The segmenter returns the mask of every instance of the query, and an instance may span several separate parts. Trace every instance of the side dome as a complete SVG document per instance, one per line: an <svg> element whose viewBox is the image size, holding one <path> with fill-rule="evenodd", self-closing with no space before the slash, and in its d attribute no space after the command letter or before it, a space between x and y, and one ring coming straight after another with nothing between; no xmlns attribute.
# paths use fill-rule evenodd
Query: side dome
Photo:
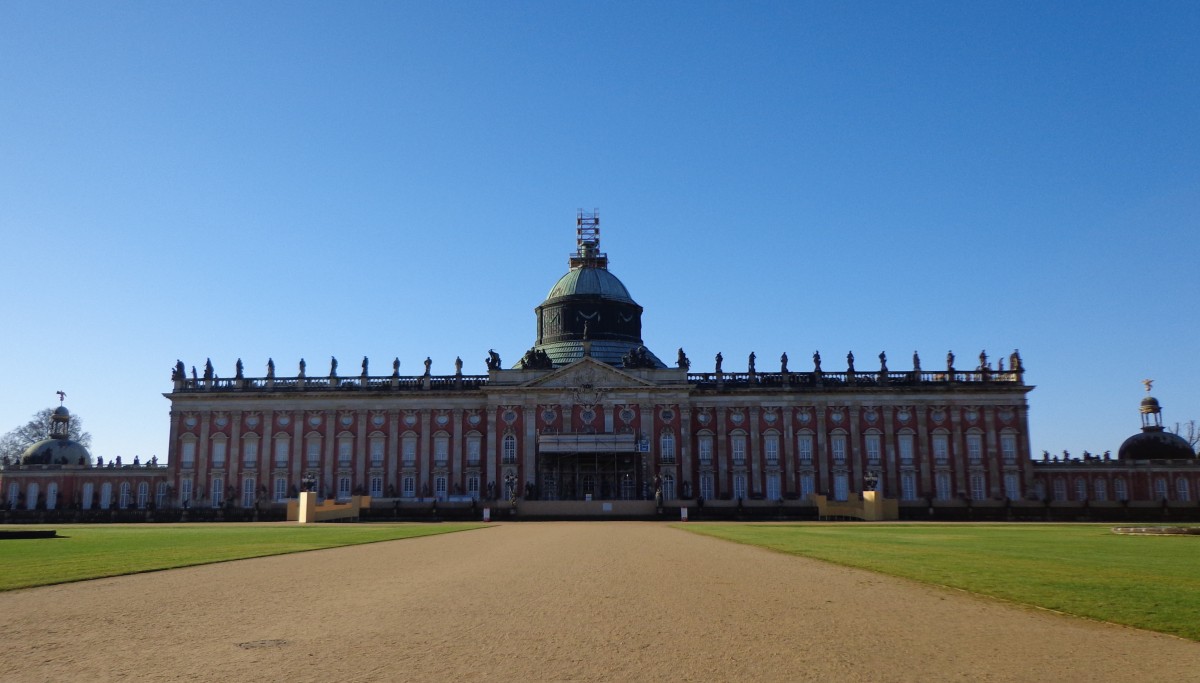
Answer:
<svg viewBox="0 0 1200 683"><path fill-rule="evenodd" d="M1156 431L1152 430L1135 434L1124 441L1118 450L1118 458L1124 460L1173 460L1194 458L1195 454L1185 439L1175 434L1165 431Z"/></svg>
<svg viewBox="0 0 1200 683"><path fill-rule="evenodd" d="M68 439L50 438L36 443L27 448L22 455L20 461L22 465L61 465L91 467L92 461L89 451L81 443Z"/></svg>

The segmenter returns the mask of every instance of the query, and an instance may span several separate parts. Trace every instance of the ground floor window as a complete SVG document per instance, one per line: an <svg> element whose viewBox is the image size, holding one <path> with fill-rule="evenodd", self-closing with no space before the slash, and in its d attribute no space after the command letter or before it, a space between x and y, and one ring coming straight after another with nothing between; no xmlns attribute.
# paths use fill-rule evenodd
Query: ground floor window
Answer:
<svg viewBox="0 0 1200 683"><path fill-rule="evenodd" d="M1155 500L1159 501L1167 499L1167 481L1163 478L1159 477L1154 480L1154 490Z"/></svg>
<svg viewBox="0 0 1200 683"><path fill-rule="evenodd" d="M7 499L7 506L10 508L16 508L20 494L20 484L16 482L13 482L9 484Z"/></svg>
<svg viewBox="0 0 1200 683"><path fill-rule="evenodd" d="M156 507L162 509L167 503L168 490L169 488L167 482L159 482L156 491Z"/></svg>
<svg viewBox="0 0 1200 683"><path fill-rule="evenodd" d="M191 477L185 477L181 479L180 488L180 496L181 504L186 507L192 503L193 491L193 481Z"/></svg>
<svg viewBox="0 0 1200 683"><path fill-rule="evenodd" d="M975 501L981 501L986 499L986 488L984 475L979 473L975 473L970 476L971 498Z"/></svg>
<svg viewBox="0 0 1200 683"><path fill-rule="evenodd" d="M1118 501L1124 501L1128 500L1128 493L1126 481L1122 478L1119 478L1114 481L1114 493Z"/></svg>
<svg viewBox="0 0 1200 683"><path fill-rule="evenodd" d="M405 476L402 480L402 497L415 497L415 478L412 476Z"/></svg>
<svg viewBox="0 0 1200 683"><path fill-rule="evenodd" d="M747 491L747 483L745 474L741 473L733 475L733 494L736 499L745 499Z"/></svg>
<svg viewBox="0 0 1200 683"><path fill-rule="evenodd" d="M34 483L30 482L27 487L26 500L26 510L32 510L36 509L37 504L40 493L40 488L38 483Z"/></svg>
<svg viewBox="0 0 1200 683"><path fill-rule="evenodd" d="M106 510L110 508L112 503L112 484L109 482L103 482L100 488L100 498L99 505L100 509Z"/></svg>
<svg viewBox="0 0 1200 683"><path fill-rule="evenodd" d="M836 473L834 476L834 500L841 501L846 501L849 497L849 482L847 473Z"/></svg>
<svg viewBox="0 0 1200 683"><path fill-rule="evenodd" d="M950 476L948 472L937 472L935 480L936 497L940 500L949 500L951 496Z"/></svg>
<svg viewBox="0 0 1200 683"><path fill-rule="evenodd" d="M780 477L778 473L771 472L766 476L766 496L768 500L777 501L781 499L780 482Z"/></svg>
<svg viewBox="0 0 1200 683"><path fill-rule="evenodd" d="M915 500L916 496L915 479L916 481L915 473L910 471L901 473L901 497L905 500Z"/></svg>
<svg viewBox="0 0 1200 683"><path fill-rule="evenodd" d="M222 477L213 477L211 481L210 494L211 506L218 509L223 504L224 496L224 482Z"/></svg>
<svg viewBox="0 0 1200 683"><path fill-rule="evenodd" d="M713 482L713 475L709 472L701 473L700 480L700 497L707 499L711 499L714 497Z"/></svg>
<svg viewBox="0 0 1200 683"><path fill-rule="evenodd" d="M803 500L807 500L815 491L815 484L814 475L810 473L803 473L800 477L800 495Z"/></svg>
<svg viewBox="0 0 1200 683"><path fill-rule="evenodd" d="M121 482L119 489L119 509L125 509L129 508L131 503L130 486L129 482Z"/></svg>
<svg viewBox="0 0 1200 683"><path fill-rule="evenodd" d="M662 476L662 501L671 500L676 498L675 485L675 479L672 473L668 472L664 472Z"/></svg>
<svg viewBox="0 0 1200 683"><path fill-rule="evenodd" d="M256 479L253 477L245 477L243 481L242 499L241 503L243 508L254 508L255 500Z"/></svg>
<svg viewBox="0 0 1200 683"><path fill-rule="evenodd" d="M1096 479L1094 486L1094 496L1096 501L1103 502L1107 501L1107 481L1104 479Z"/></svg>
<svg viewBox="0 0 1200 683"><path fill-rule="evenodd" d="M480 477L476 474L472 474L467 476L467 493L472 499L477 500L479 499L480 487Z"/></svg>
<svg viewBox="0 0 1200 683"><path fill-rule="evenodd" d="M351 493L351 482L350 477L344 476L338 478L337 496L337 500L342 501L350 499Z"/></svg>
<svg viewBox="0 0 1200 683"><path fill-rule="evenodd" d="M1019 476L1015 473L1006 473L1004 476L1004 481L1005 495L1008 500L1018 500L1020 496Z"/></svg>
<svg viewBox="0 0 1200 683"><path fill-rule="evenodd" d="M274 499L278 502L284 502L287 498L287 479L284 477L276 477L274 481Z"/></svg>
<svg viewBox="0 0 1200 683"><path fill-rule="evenodd" d="M383 497L383 480L381 476L372 476L370 482L370 495L373 497Z"/></svg>
<svg viewBox="0 0 1200 683"><path fill-rule="evenodd" d="M46 501L46 509L51 510L56 509L58 490L58 484L52 482L47 486Z"/></svg>
<svg viewBox="0 0 1200 683"><path fill-rule="evenodd" d="M1189 483L1187 479L1181 477L1176 480L1176 488L1177 500L1183 502L1188 502L1190 499Z"/></svg>
<svg viewBox="0 0 1200 683"><path fill-rule="evenodd" d="M1056 479L1054 482L1054 501L1063 501L1067 500L1066 483L1063 479Z"/></svg>
<svg viewBox="0 0 1200 683"><path fill-rule="evenodd" d="M146 509L149 502L149 482L139 482L137 490L137 505L138 509Z"/></svg>
<svg viewBox="0 0 1200 683"><path fill-rule="evenodd" d="M93 505L94 491L94 485L89 482L84 484L83 485L81 491L81 508L85 510L91 509Z"/></svg>
<svg viewBox="0 0 1200 683"><path fill-rule="evenodd" d="M1082 478L1076 478L1076 500L1083 503L1087 498L1087 489L1088 491L1087 482Z"/></svg>
<svg viewBox="0 0 1200 683"><path fill-rule="evenodd" d="M447 476L440 476L435 477L435 496L438 501L445 501L447 497Z"/></svg>

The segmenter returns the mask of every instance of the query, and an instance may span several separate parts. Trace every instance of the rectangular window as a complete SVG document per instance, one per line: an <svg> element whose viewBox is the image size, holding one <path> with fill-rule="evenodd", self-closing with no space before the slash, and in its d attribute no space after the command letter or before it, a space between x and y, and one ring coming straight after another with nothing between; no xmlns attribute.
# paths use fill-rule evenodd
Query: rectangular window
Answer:
<svg viewBox="0 0 1200 683"><path fill-rule="evenodd" d="M1167 483L1165 479L1160 477L1154 481L1154 487L1155 501L1161 501L1167 499Z"/></svg>
<svg viewBox="0 0 1200 683"><path fill-rule="evenodd" d="M149 484L146 482L140 482L138 485L136 503L138 509L146 509L149 502Z"/></svg>
<svg viewBox="0 0 1200 683"><path fill-rule="evenodd" d="M100 501L100 509L106 510L110 508L112 503L112 484L107 482L101 484Z"/></svg>
<svg viewBox="0 0 1200 683"><path fill-rule="evenodd" d="M285 438L275 440L275 467L278 469L284 469L287 467L289 458L289 441Z"/></svg>
<svg viewBox="0 0 1200 683"><path fill-rule="evenodd" d="M244 508L254 508L256 499L256 481L255 477L245 477L243 481L241 506Z"/></svg>
<svg viewBox="0 0 1200 683"><path fill-rule="evenodd" d="M902 498L905 500L916 500L916 493L915 482L916 478L914 472L903 472L901 476L901 486Z"/></svg>
<svg viewBox="0 0 1200 683"><path fill-rule="evenodd" d="M435 466L442 467L446 467L448 464L449 438L445 436L437 436L434 442L434 454Z"/></svg>
<svg viewBox="0 0 1200 683"><path fill-rule="evenodd" d="M815 492L815 484L814 475L807 473L800 476L800 494L802 499L806 500Z"/></svg>
<svg viewBox="0 0 1200 683"><path fill-rule="evenodd" d="M773 434L769 434L764 437L764 450L767 465L778 465L779 457L779 439L777 435ZM779 498L771 498L768 496L771 500L776 500Z"/></svg>
<svg viewBox="0 0 1200 683"><path fill-rule="evenodd" d="M438 501L445 501L447 496L448 486L447 477L443 476L437 476L435 479L435 495Z"/></svg>
<svg viewBox="0 0 1200 683"><path fill-rule="evenodd" d="M834 500L841 501L846 501L849 497L848 475L844 473L837 473L834 477Z"/></svg>
<svg viewBox="0 0 1200 683"><path fill-rule="evenodd" d="M383 478L379 476L373 476L370 481L370 496L374 498L381 497L383 496Z"/></svg>
<svg viewBox="0 0 1200 683"><path fill-rule="evenodd" d="M181 453L181 467L185 469L192 469L195 465L196 442L189 440L182 442Z"/></svg>
<svg viewBox="0 0 1200 683"><path fill-rule="evenodd" d="M949 457L948 438L946 434L937 434L933 436L933 451L935 463L939 465L947 465Z"/></svg>
<svg viewBox="0 0 1200 683"><path fill-rule="evenodd" d="M1088 488L1085 480L1081 478L1076 478L1076 500L1081 502L1087 500L1087 492Z"/></svg>
<svg viewBox="0 0 1200 683"><path fill-rule="evenodd" d="M1018 474L1009 472L1004 475L1004 485L1006 498L1011 501L1019 500L1021 495L1020 488L1020 480Z"/></svg>
<svg viewBox="0 0 1200 683"><path fill-rule="evenodd" d="M663 433L660 440L661 456L661 461L665 463L671 463L675 462L675 439L673 434L669 433Z"/></svg>
<svg viewBox="0 0 1200 683"><path fill-rule="evenodd" d="M1176 499L1181 502L1186 502L1190 501L1190 496L1189 481L1182 477L1176 479Z"/></svg>
<svg viewBox="0 0 1200 683"><path fill-rule="evenodd" d="M780 490L780 477L778 473L772 473L767 475L766 482L766 495L768 500L777 501L781 499Z"/></svg>
<svg viewBox="0 0 1200 683"><path fill-rule="evenodd" d="M1002 434L1000 440L1002 456L1006 464L1015 464L1017 457L1017 447L1016 436L1012 434Z"/></svg>
<svg viewBox="0 0 1200 683"><path fill-rule="evenodd" d="M846 461L846 440L844 435L840 434L834 434L831 441L833 460L834 464L844 465ZM840 498L837 500L845 500Z"/></svg>
<svg viewBox="0 0 1200 683"><path fill-rule="evenodd" d="M122 482L119 488L119 509L128 509L131 503L130 486L128 482ZM34 488L35 494L28 497L36 500L36 488ZM32 509L32 505L30 505L30 509ZM30 485L35 487L37 485Z"/></svg>
<svg viewBox="0 0 1200 683"><path fill-rule="evenodd" d="M402 481L402 493L403 497L409 497L407 498L415 497L415 478L411 476L405 476Z"/></svg>
<svg viewBox="0 0 1200 683"><path fill-rule="evenodd" d="M224 496L224 482L222 477L213 477L211 481L210 494L211 504L213 508L219 508L223 504Z"/></svg>
<svg viewBox="0 0 1200 683"><path fill-rule="evenodd" d="M706 435L700 437L698 446L699 450L699 459L701 464L711 464L713 455L713 444L712 437Z"/></svg>
<svg viewBox="0 0 1200 683"><path fill-rule="evenodd" d="M20 493L20 484L16 482L11 482L8 489L7 502L7 506L11 509L15 509L18 505Z"/></svg>
<svg viewBox="0 0 1200 683"><path fill-rule="evenodd" d="M733 464L738 465L744 465L746 454L746 440L744 435L734 435L732 438L732 452Z"/></svg>
<svg viewBox="0 0 1200 683"><path fill-rule="evenodd" d="M474 435L467 438L467 466L476 467L480 465L481 457L481 441L479 436Z"/></svg>
<svg viewBox="0 0 1200 683"><path fill-rule="evenodd" d="M181 479L180 486L180 497L181 505L187 507L192 504L193 490L193 481L191 477L185 477Z"/></svg>
<svg viewBox="0 0 1200 683"><path fill-rule="evenodd" d="M340 477L338 481L337 498L338 500L343 501L348 500L351 496L351 479L348 477Z"/></svg>
<svg viewBox="0 0 1200 683"><path fill-rule="evenodd" d="M274 481L274 499L278 502L282 502L287 500L287 479L284 477L276 477Z"/></svg>
<svg viewBox="0 0 1200 683"><path fill-rule="evenodd" d="M504 436L502 443L502 462L505 464L516 464L516 437L511 434Z"/></svg>
<svg viewBox="0 0 1200 683"><path fill-rule="evenodd" d="M968 458L971 464L979 464L982 460L982 436L978 434L968 434L966 438L967 444L967 450Z"/></svg>
<svg viewBox="0 0 1200 683"><path fill-rule="evenodd" d="M798 447L799 459L801 463L809 464L812 462L813 448L813 440L812 435L806 434L801 434L798 438Z"/></svg>
<svg viewBox="0 0 1200 683"><path fill-rule="evenodd" d="M382 467L384 459L384 442L383 438L378 437L371 439L370 446L371 467Z"/></svg>
<svg viewBox="0 0 1200 683"><path fill-rule="evenodd" d="M219 440L212 443L212 467L215 469L221 469L225 467L226 453L226 442L223 440Z"/></svg>
<svg viewBox="0 0 1200 683"><path fill-rule="evenodd" d="M713 475L710 473L702 473L700 479L700 493L701 497L710 500L714 497L713 482Z"/></svg>
<svg viewBox="0 0 1200 683"><path fill-rule="evenodd" d="M467 494L473 499L478 499L480 491L480 479L478 475L472 474L467 477Z"/></svg>
<svg viewBox="0 0 1200 683"><path fill-rule="evenodd" d="M939 500L949 500L951 496L950 474L946 472L937 472L935 479L936 495Z"/></svg>
<svg viewBox="0 0 1200 683"><path fill-rule="evenodd" d="M1094 496L1096 501L1101 502L1107 501L1107 481L1104 479L1097 479L1094 484Z"/></svg>
<svg viewBox="0 0 1200 683"><path fill-rule="evenodd" d="M310 439L307 444L306 463L309 468L315 468L319 466L321 458L321 444L319 439Z"/></svg>
<svg viewBox="0 0 1200 683"><path fill-rule="evenodd" d="M417 441L415 436L410 435L404 437L402 443L402 464L407 467L415 466L416 459Z"/></svg>
<svg viewBox="0 0 1200 683"><path fill-rule="evenodd" d="M251 469L256 468L258 456L258 443L257 439L246 439L243 444L243 463L245 468Z"/></svg>
<svg viewBox="0 0 1200 683"><path fill-rule="evenodd" d="M740 499L746 499L747 487L746 475L742 474L735 474L733 478L733 493L735 498Z"/></svg>
<svg viewBox="0 0 1200 683"><path fill-rule="evenodd" d="M880 436L876 434L868 434L865 438L865 442L868 465L879 467L881 461L881 443Z"/></svg>
<svg viewBox="0 0 1200 683"><path fill-rule="evenodd" d="M914 457L913 438L913 434L900 434L898 439L900 463L906 465L911 465Z"/></svg>
<svg viewBox="0 0 1200 683"><path fill-rule="evenodd" d="M338 444L338 462L340 467L348 467L351 465L353 450L353 440L350 438L342 438Z"/></svg>
<svg viewBox="0 0 1200 683"><path fill-rule="evenodd" d="M974 501L982 501L986 499L986 492L985 479L982 474L972 474L970 478L971 496Z"/></svg>
<svg viewBox="0 0 1200 683"><path fill-rule="evenodd" d="M157 509L162 509L167 504L168 486L166 482L159 482L157 487L155 504Z"/></svg>
<svg viewBox="0 0 1200 683"><path fill-rule="evenodd" d="M82 509L87 510L92 508L94 496L94 486L91 482L83 484L82 488L81 505ZM185 480L189 484L190 486L190 480Z"/></svg>

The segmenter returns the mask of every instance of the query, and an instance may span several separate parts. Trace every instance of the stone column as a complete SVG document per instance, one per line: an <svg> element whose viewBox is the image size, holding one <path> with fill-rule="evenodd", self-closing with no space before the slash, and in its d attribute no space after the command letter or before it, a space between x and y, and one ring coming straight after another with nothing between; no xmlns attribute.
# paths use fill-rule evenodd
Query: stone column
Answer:
<svg viewBox="0 0 1200 683"><path fill-rule="evenodd" d="M180 493L181 466L179 454L180 425L182 418L181 412L173 408L170 412L170 426L169 441L167 451L167 462L170 466L171 479L174 490L174 498L176 505L183 505ZM80 492L82 484L80 484Z"/></svg>
<svg viewBox="0 0 1200 683"><path fill-rule="evenodd" d="M967 456L965 452L965 435L962 422L962 406L953 403L947 407L951 422L950 449L950 459L954 472L953 480L956 487L952 493L957 498L959 493L965 493L969 496L970 492L969 483L967 477Z"/></svg>
<svg viewBox="0 0 1200 683"><path fill-rule="evenodd" d="M240 495L242 490L241 473L241 458L242 436L241 432L242 416L241 411L231 411L230 445L228 454L229 460L227 468L228 477L227 488L232 486L239 496L237 500L233 501L233 505L240 507L241 503Z"/></svg>
<svg viewBox="0 0 1200 683"><path fill-rule="evenodd" d="M460 486L465 496L466 488L464 458L463 415L462 408L455 408L451 410L452 429L451 442L450 446L451 450L449 461L448 490L448 495L454 495L455 485Z"/></svg>
<svg viewBox="0 0 1200 683"><path fill-rule="evenodd" d="M386 459L386 467L384 477L384 490L386 495L389 485L393 487L399 497L402 483L400 479L399 454L400 437L399 418L399 410L390 408L387 412L387 421L388 429Z"/></svg>
<svg viewBox="0 0 1200 683"><path fill-rule="evenodd" d="M860 426L861 408L857 403L847 407L848 429L848 438L849 442L847 456L849 460L848 476L849 480L849 490L850 494L863 491L864 469L864 457L860 443L861 439Z"/></svg>
<svg viewBox="0 0 1200 683"><path fill-rule="evenodd" d="M880 471L881 481L880 491L884 497L900 498L900 481L898 465L898 455L896 445L897 436L894 424L894 417L895 407L890 405L883 405L879 409L883 417L883 433L881 437L881 455L882 460Z"/></svg>
<svg viewBox="0 0 1200 683"><path fill-rule="evenodd" d="M729 453L727 419L727 413L724 405L717 405L715 413L716 425L715 454L716 464L714 476L716 489L715 493L719 497L732 494L732 485L729 461Z"/></svg>
<svg viewBox="0 0 1200 683"><path fill-rule="evenodd" d="M748 494L761 493L765 492L763 453L761 442L761 434L760 423L761 411L759 406L755 405L750 407L748 411L749 419L748 456L750 465L748 473Z"/></svg>
<svg viewBox="0 0 1200 683"><path fill-rule="evenodd" d="M211 446L209 438L209 424L212 417L210 412L205 411L198 414L200 422L200 431L197 446L195 469L195 475L196 479L193 485L192 507L200 507L196 489L202 487L206 497L203 502L205 507L211 507L211 478L209 472Z"/></svg>
<svg viewBox="0 0 1200 683"><path fill-rule="evenodd" d="M779 412L782 429L781 457L782 461L781 474L781 486L783 494L793 494L798 492L798 481L796 480L798 471L796 440L794 425L795 412L793 406L788 405L780 408Z"/></svg>
<svg viewBox="0 0 1200 683"><path fill-rule="evenodd" d="M418 445L418 473L416 485L418 497L423 497L426 485L428 485L431 496L435 495L433 488L433 483L430 477L431 467L431 455L432 441L431 437L432 417L430 409L426 407L422 407L419 412L419 421L421 429Z"/></svg>
<svg viewBox="0 0 1200 683"><path fill-rule="evenodd" d="M322 422L323 434L323 448L321 485L325 493L333 492L335 498L337 494L337 479L336 474L337 470L336 433L336 412L331 409L326 409L323 414Z"/></svg>
<svg viewBox="0 0 1200 683"><path fill-rule="evenodd" d="M356 487L360 487L369 494L369 481L367 476L370 441L368 437L368 411L359 408L357 412L357 429L355 455L353 462L354 470L352 482L352 494Z"/></svg>
<svg viewBox="0 0 1200 683"><path fill-rule="evenodd" d="M814 439L814 466L815 480L814 485L816 493L822 493L832 499L834 491L831 470L831 454L829 450L826 419L828 407L828 401L823 401L816 404L815 408L816 424Z"/></svg>
<svg viewBox="0 0 1200 683"><path fill-rule="evenodd" d="M692 428L691 409L689 405L681 403L678 411L680 420L679 439L679 461L681 465L681 480L677 485L677 496L683 496L681 487L684 481L688 482L691 495L698 496L698 481L695 477L695 471L693 465L694 456L691 443Z"/></svg>
<svg viewBox="0 0 1200 683"><path fill-rule="evenodd" d="M999 447L995 416L995 406L988 405L981 408L984 421L985 439L983 456L988 478L988 491L991 498L1002 497L1003 491L1002 485L1003 457Z"/></svg>
<svg viewBox="0 0 1200 683"><path fill-rule="evenodd" d="M918 468L920 490L916 492L919 497L928 494L936 496L933 478L934 462L928 425L930 416L930 409L927 403L919 402L913 406L913 413L916 424L916 437L914 447L918 450L914 455L914 463Z"/></svg>

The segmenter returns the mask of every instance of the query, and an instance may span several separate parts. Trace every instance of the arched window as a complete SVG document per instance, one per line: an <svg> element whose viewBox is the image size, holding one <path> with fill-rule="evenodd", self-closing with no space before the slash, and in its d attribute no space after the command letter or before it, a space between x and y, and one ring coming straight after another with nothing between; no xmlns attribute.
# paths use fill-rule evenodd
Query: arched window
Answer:
<svg viewBox="0 0 1200 683"><path fill-rule="evenodd" d="M868 431L864 438L864 442L868 467L878 468L881 464L881 437L879 432L875 430Z"/></svg>
<svg viewBox="0 0 1200 683"><path fill-rule="evenodd" d="M192 477L188 476L180 478L180 504L186 508L190 506L193 502L193 481ZM89 501L92 496L88 496Z"/></svg>
<svg viewBox="0 0 1200 683"><path fill-rule="evenodd" d="M289 438L285 435L281 435L275 438L274 445L274 460L276 469L286 469L289 461L290 443Z"/></svg>
<svg viewBox="0 0 1200 683"><path fill-rule="evenodd" d="M901 474L901 497L905 500L914 500L917 498L915 481L916 481L915 473L911 471L906 471Z"/></svg>
<svg viewBox="0 0 1200 683"><path fill-rule="evenodd" d="M94 483L88 482L83 484L81 491L81 509L88 510L93 507L94 497Z"/></svg>
<svg viewBox="0 0 1200 683"><path fill-rule="evenodd" d="M897 438L897 442L899 453L900 464L903 466L912 466L914 459L914 434L907 430L900 433Z"/></svg>
<svg viewBox="0 0 1200 683"><path fill-rule="evenodd" d="M968 460L971 465L978 465L982 463L983 453L983 439L982 434L976 431L966 434L966 441Z"/></svg>
<svg viewBox="0 0 1200 683"><path fill-rule="evenodd" d="M735 498L740 499L745 499L747 491L746 478L745 474L738 473L733 476L733 493Z"/></svg>
<svg viewBox="0 0 1200 683"><path fill-rule="evenodd" d="M287 488L287 478L280 476L274 479L274 499L278 502L283 502L287 500L288 493Z"/></svg>
<svg viewBox="0 0 1200 683"><path fill-rule="evenodd" d="M847 454L846 443L846 434L841 432L837 432L831 435L831 451L834 465L845 465ZM837 500L844 500L842 497Z"/></svg>
<svg viewBox="0 0 1200 683"><path fill-rule="evenodd" d="M980 473L973 473L970 477L970 487L972 500L977 501L981 501L986 500L986 488L984 475Z"/></svg>
<svg viewBox="0 0 1200 683"><path fill-rule="evenodd" d="M1021 497L1020 488L1020 479L1018 474L1013 472L1009 472L1004 474L1004 482L1005 496L1008 500L1013 501L1017 500Z"/></svg>
<svg viewBox="0 0 1200 683"><path fill-rule="evenodd" d="M38 483L34 482L30 482L27 486L26 497L26 510L32 510L36 509L37 504L40 493L40 488Z"/></svg>
<svg viewBox="0 0 1200 683"><path fill-rule="evenodd" d="M1103 502L1107 501L1107 480L1101 478L1096 480L1094 483L1094 497L1096 501Z"/></svg>
<svg viewBox="0 0 1200 683"><path fill-rule="evenodd" d="M946 472L937 472L935 479L936 497L940 500L950 500L952 495L951 488L950 475Z"/></svg>
<svg viewBox="0 0 1200 683"><path fill-rule="evenodd" d="M1159 477L1154 480L1154 493L1156 501L1161 501L1167 499L1167 484L1166 479L1162 477Z"/></svg>
<svg viewBox="0 0 1200 683"><path fill-rule="evenodd" d="M1181 502L1186 502L1190 501L1190 492L1189 481L1183 477L1176 478L1176 499Z"/></svg>
<svg viewBox="0 0 1200 683"><path fill-rule="evenodd" d="M253 469L257 467L258 453L258 437L255 435L248 435L244 438L243 445L243 466L247 469Z"/></svg>
<svg viewBox="0 0 1200 683"><path fill-rule="evenodd" d="M1125 501L1129 500L1127 484L1124 478L1118 477L1114 482L1114 495L1118 501Z"/></svg>
<svg viewBox="0 0 1200 683"><path fill-rule="evenodd" d="M213 438L211 446L211 466L215 469L223 469L226 463L227 443L226 438L222 435L218 435Z"/></svg>
<svg viewBox="0 0 1200 683"><path fill-rule="evenodd" d="M110 508L112 503L112 486L111 482L105 482L101 485L99 505L100 509L106 510Z"/></svg>
<svg viewBox="0 0 1200 683"><path fill-rule="evenodd" d="M1075 479L1076 499L1078 502L1086 501L1088 488L1086 480L1081 477Z"/></svg>
<svg viewBox="0 0 1200 683"><path fill-rule="evenodd" d="M809 496L815 492L815 479L813 474L809 473L803 473L800 477L800 495L803 500L807 500Z"/></svg>
<svg viewBox="0 0 1200 683"><path fill-rule="evenodd" d="M503 439L503 443L502 463L507 464L516 464L516 437L512 434L506 434Z"/></svg>
<svg viewBox="0 0 1200 683"><path fill-rule="evenodd" d="M212 507L217 508L221 507L224 501L224 479L221 477L213 477L211 481L210 492L210 498Z"/></svg>
<svg viewBox="0 0 1200 683"><path fill-rule="evenodd" d="M698 457L701 465L711 465L713 457L713 437L711 433L705 431L699 433L697 442L698 446Z"/></svg>
<svg viewBox="0 0 1200 683"><path fill-rule="evenodd" d="M416 463L417 441L417 436L411 432L403 435L402 440L402 465L405 467L414 467Z"/></svg>
<svg viewBox="0 0 1200 683"><path fill-rule="evenodd" d="M478 500L480 496L480 478L478 474L470 474L467 478L467 494L474 500Z"/></svg>
<svg viewBox="0 0 1200 683"><path fill-rule="evenodd" d="M447 482L447 477L443 475L438 475L434 481L434 490L437 501L446 501L448 489Z"/></svg>
<svg viewBox="0 0 1200 683"><path fill-rule="evenodd" d="M812 465L813 457L813 434L806 432L801 432L798 436L798 457L802 467L807 467Z"/></svg>
<svg viewBox="0 0 1200 683"><path fill-rule="evenodd" d="M138 509L146 509L149 502L149 483L144 481L138 483L136 503Z"/></svg>
<svg viewBox="0 0 1200 683"><path fill-rule="evenodd" d="M347 476L343 476L338 478L337 500L342 501L348 500L351 496L351 479Z"/></svg>
<svg viewBox="0 0 1200 683"><path fill-rule="evenodd" d="M46 510L52 510L56 508L58 491L58 485L56 482L52 482L47 485L46 502Z"/></svg>
<svg viewBox="0 0 1200 683"><path fill-rule="evenodd" d="M834 475L834 500L841 501L846 501L849 497L848 475L842 471Z"/></svg>
<svg viewBox="0 0 1200 683"><path fill-rule="evenodd" d="M734 432L731 436L732 461L734 465L745 465L746 455L746 437L744 433L739 430Z"/></svg>
<svg viewBox="0 0 1200 683"><path fill-rule="evenodd" d="M131 501L131 497L130 493L131 489L129 482L121 482L119 489L119 509L126 509L130 507Z"/></svg>
<svg viewBox="0 0 1200 683"><path fill-rule="evenodd" d="M370 482L370 495L374 498L378 498L383 496L383 478L380 476L372 476Z"/></svg>
<svg viewBox="0 0 1200 683"><path fill-rule="evenodd" d="M434 465L437 467L447 467L449 456L449 436L444 433L440 432L434 436Z"/></svg>
<svg viewBox="0 0 1200 683"><path fill-rule="evenodd" d="M662 499L665 501L676 499L675 490L675 480L674 475L670 472L663 472L661 482L662 490Z"/></svg>

